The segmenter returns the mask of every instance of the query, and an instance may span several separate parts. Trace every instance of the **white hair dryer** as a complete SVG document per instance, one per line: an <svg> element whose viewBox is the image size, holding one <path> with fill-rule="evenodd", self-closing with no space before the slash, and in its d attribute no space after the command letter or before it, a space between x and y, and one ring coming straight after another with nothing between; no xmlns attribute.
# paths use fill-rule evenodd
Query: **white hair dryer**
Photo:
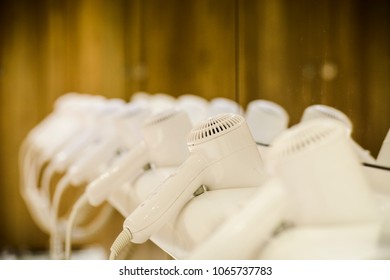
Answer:
<svg viewBox="0 0 390 280"><path fill-rule="evenodd" d="M123 132L120 131L118 125L123 118L134 116L132 108L127 106L124 102L117 104L114 99L113 104L109 104L102 113L107 117L102 118L100 129L87 144L83 152L78 155L78 156L70 166L65 174L59 181L56 187L51 205L50 218L51 248L51 254L53 258L57 258L61 257L61 249L60 245L63 228L63 224L59 222L58 214L62 196L70 185L79 186L84 183L88 183L94 179L109 166L111 161L115 160L118 152L122 149L128 149L129 139L123 138Z"/></svg>
<svg viewBox="0 0 390 280"><path fill-rule="evenodd" d="M30 132L24 141L20 151L20 172L21 176L20 185L20 190L30 213L36 224L45 232L49 231L48 219L49 207L49 202L47 197L42 197L42 191L39 174L45 163L50 162L63 147L76 135L86 127L85 119L89 117L86 112L93 111L101 106L104 102L104 98L94 96L69 93L57 99L55 106L55 110Z"/></svg>
<svg viewBox="0 0 390 280"><path fill-rule="evenodd" d="M273 102L266 100L254 100L248 103L246 113L245 115L248 125L257 144L268 146L272 143L273 140L285 130L287 129L289 118L288 114L284 108L277 104Z"/></svg>
<svg viewBox="0 0 390 280"><path fill-rule="evenodd" d="M260 254L260 258L273 259L292 259L331 258L335 259L371 257L376 248L380 226L379 214L371 191L344 127L338 121L326 119L318 119L298 124L292 127L275 140L266 158L266 168L271 174L280 178L285 186L288 199L285 219L295 226L277 235Z"/></svg>
<svg viewBox="0 0 390 280"><path fill-rule="evenodd" d="M143 169L149 165L156 167L175 167L180 165L189 155L185 140L187 135L191 129L191 123L186 113L178 110L167 110L151 117L146 120L143 126L143 130L144 140L124 155L107 170L96 179L87 185L85 192L76 203L73 208L67 225L66 240L66 259L70 256L71 233L77 213L86 203L97 207L107 200L114 207L123 214L129 206L121 204L130 202L128 200L117 196L117 191L126 182L131 182L142 173Z"/></svg>
<svg viewBox="0 0 390 280"><path fill-rule="evenodd" d="M350 135L353 130L353 125L351 121L348 116L341 111L329 106L323 105L311 105L305 109L300 122L303 122L314 119L321 118L325 118L332 119L338 121L343 124L347 131L347 134ZM351 138L349 138L354 149L356 153L362 162L375 163L375 159L371 156L370 151L364 149L357 143Z"/></svg>
<svg viewBox="0 0 390 280"><path fill-rule="evenodd" d="M178 110L167 110L151 117L144 122L143 129L143 140L135 148L131 150L119 160L120 161L87 186L86 193L89 203L94 206L100 205L103 201L107 199L113 190L118 187L126 181L134 179L143 169L146 165L165 166L178 166L185 161L189 154L187 149L185 140L187 135L191 129L191 123L186 113Z"/></svg>
<svg viewBox="0 0 390 280"><path fill-rule="evenodd" d="M180 109L181 109L187 112L191 120L192 124L196 124L201 121L207 117L207 113L209 108L209 104L207 100L199 96L194 95L190 94L185 94L178 97L177 100L176 106Z"/></svg>
<svg viewBox="0 0 390 280"><path fill-rule="evenodd" d="M151 114L148 108L142 104L129 103L122 108L118 108L116 115L111 117L113 120L113 124L119 133L124 145L128 148L134 146L135 142L141 138L140 131L140 124ZM98 132L101 131L102 124L102 120L105 116L104 115L96 116L95 114L91 114L91 121L93 125L82 133L70 141L68 145L63 148L60 152L55 155L51 162L53 166L57 171L62 172L66 170L77 158L84 149L98 136Z"/></svg>
<svg viewBox="0 0 390 280"><path fill-rule="evenodd" d="M211 100L209 104L208 116L211 117L218 115L218 114L231 113L242 115L244 114L244 111L242 107L235 101L231 99L222 97L216 97Z"/></svg>
<svg viewBox="0 0 390 280"><path fill-rule="evenodd" d="M208 189L250 187L260 186L264 180L263 164L255 143L243 117L235 114L222 114L210 118L200 123L194 127L188 137L189 158L142 202L125 221L124 229L113 244L111 258L116 256L122 248L120 244L126 244L126 242L142 243L149 239L151 235L157 231L185 205L200 186L205 185Z"/></svg>

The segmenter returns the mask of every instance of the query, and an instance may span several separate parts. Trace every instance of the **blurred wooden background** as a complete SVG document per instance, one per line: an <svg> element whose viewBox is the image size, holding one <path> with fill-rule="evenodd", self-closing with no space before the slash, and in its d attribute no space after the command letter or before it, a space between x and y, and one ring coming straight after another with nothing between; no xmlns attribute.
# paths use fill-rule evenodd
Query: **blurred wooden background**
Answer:
<svg viewBox="0 0 390 280"><path fill-rule="evenodd" d="M83 92L127 99L136 91L163 92L176 96L186 93L196 94L210 99L219 96L235 99L244 106L250 101L261 98L277 102L289 112L291 118L290 125L298 122L304 109L311 104L320 103L335 107L345 112L354 122L353 138L376 156L390 124L390 2L357 0L336 1L286 0L165 0L65 0L1 1L0 11L0 250L41 249L47 247L47 236L40 232L33 223L19 195L17 158L20 144L29 131L50 112L56 97L70 91Z"/></svg>

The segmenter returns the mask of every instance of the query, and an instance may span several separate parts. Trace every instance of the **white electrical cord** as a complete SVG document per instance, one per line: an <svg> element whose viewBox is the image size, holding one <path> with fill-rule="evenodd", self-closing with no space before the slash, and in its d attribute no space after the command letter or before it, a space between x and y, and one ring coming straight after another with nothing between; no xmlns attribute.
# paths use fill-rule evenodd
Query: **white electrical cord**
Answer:
<svg viewBox="0 0 390 280"><path fill-rule="evenodd" d="M50 233L50 255L52 259L62 259L62 245L61 240L60 231L58 227L58 215L61 199L66 190L70 185L70 180L69 176L65 175L60 179L57 185L54 193L51 210L50 215L50 224L51 228Z"/></svg>
<svg viewBox="0 0 390 280"><path fill-rule="evenodd" d="M46 167L43 172L43 176L42 174L40 193L42 194L42 196L48 198L46 199L50 199L50 183L53 176L56 171L54 164L53 165L51 161Z"/></svg>
<svg viewBox="0 0 390 280"><path fill-rule="evenodd" d="M46 161L44 157L35 149L31 142L25 140L22 144L19 154L20 178L20 191L24 199L32 218L39 227L45 232L49 233L49 225L48 212L45 206L48 201L41 201L41 198L38 187L39 181L39 176L41 169L44 165Z"/></svg>
<svg viewBox="0 0 390 280"><path fill-rule="evenodd" d="M83 207L88 205L88 202L87 197L85 193L83 193L76 202L73 206L68 221L66 225L65 242L65 259L70 259L71 257L72 233L72 231L76 220L77 214Z"/></svg>
<svg viewBox="0 0 390 280"><path fill-rule="evenodd" d="M91 237L98 232L107 222L110 218L113 212L114 212L114 208L109 204L105 204L99 213L97 217L93 218L95 219L87 225L79 228L74 229L76 221L77 214L79 214L81 210L86 209L83 207L88 206L88 201L85 192L77 201L72 208L72 210L68 220L66 223L65 246L65 259L71 259L72 243L72 238L80 240L83 239L87 239Z"/></svg>
<svg viewBox="0 0 390 280"><path fill-rule="evenodd" d="M29 176L28 169L28 162L30 159L31 149L27 140L24 140L20 148L19 155L20 181L20 189L23 196L25 196Z"/></svg>
<svg viewBox="0 0 390 280"><path fill-rule="evenodd" d="M65 175L58 183L54 194L50 216L51 227L50 236L50 255L52 259L64 259L64 249L63 239L64 239L63 225L66 224L66 232L69 236L65 237L68 241L65 240L65 245L69 243L68 253L65 257L70 257L71 241L72 238L78 241L85 240L97 233L106 223L112 215L113 209L109 204L105 205L96 218L86 226L80 227L72 235L72 232L77 212L81 209L85 202L83 196L82 196L77 200L75 210L72 209L70 224L66 221L62 222L59 221L59 211L61 199L66 190L70 185L69 177Z"/></svg>
<svg viewBox="0 0 390 280"><path fill-rule="evenodd" d="M117 237L113 243L110 249L111 252L109 258L111 260L115 260L123 249L128 246L131 246L132 235L129 229L125 228L124 228L120 234Z"/></svg>

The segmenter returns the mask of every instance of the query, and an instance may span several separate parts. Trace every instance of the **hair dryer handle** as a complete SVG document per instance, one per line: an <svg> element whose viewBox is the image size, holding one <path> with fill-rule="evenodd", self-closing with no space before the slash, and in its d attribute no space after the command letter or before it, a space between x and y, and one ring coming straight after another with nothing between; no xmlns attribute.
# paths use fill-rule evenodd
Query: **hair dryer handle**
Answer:
<svg viewBox="0 0 390 280"><path fill-rule="evenodd" d="M89 203L93 206L98 206L106 200L111 194L115 190L121 186L126 180L130 180L136 177L145 165L149 162L149 158L146 146L144 142L141 143L131 150L121 158L119 159L117 163L102 174L98 178L94 180L87 186L86 191L87 198Z"/></svg>
<svg viewBox="0 0 390 280"><path fill-rule="evenodd" d="M207 166L207 161L203 156L196 154L192 154L183 164L150 194L147 199L132 212L127 218L124 223L124 228L128 228L132 235L132 242L137 243L141 243L145 242L156 232L185 205L202 183L201 174Z"/></svg>
<svg viewBox="0 0 390 280"><path fill-rule="evenodd" d="M116 136L111 136L107 139L103 139L102 142L93 147L81 158L73 165L69 168L69 173L72 185L77 185L87 180L98 172L98 166L105 163L105 161L109 159L110 156L114 154L118 147L118 140Z"/></svg>

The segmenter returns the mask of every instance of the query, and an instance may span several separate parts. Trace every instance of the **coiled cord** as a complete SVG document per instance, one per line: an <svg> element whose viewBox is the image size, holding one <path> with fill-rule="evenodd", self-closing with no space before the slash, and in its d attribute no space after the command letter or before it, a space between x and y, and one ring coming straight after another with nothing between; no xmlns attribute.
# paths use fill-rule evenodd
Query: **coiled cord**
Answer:
<svg viewBox="0 0 390 280"><path fill-rule="evenodd" d="M125 247L131 245L132 235L128 228L124 228L120 234L117 237L111 247L110 250L111 251L109 259L111 260L115 260L117 257Z"/></svg>

